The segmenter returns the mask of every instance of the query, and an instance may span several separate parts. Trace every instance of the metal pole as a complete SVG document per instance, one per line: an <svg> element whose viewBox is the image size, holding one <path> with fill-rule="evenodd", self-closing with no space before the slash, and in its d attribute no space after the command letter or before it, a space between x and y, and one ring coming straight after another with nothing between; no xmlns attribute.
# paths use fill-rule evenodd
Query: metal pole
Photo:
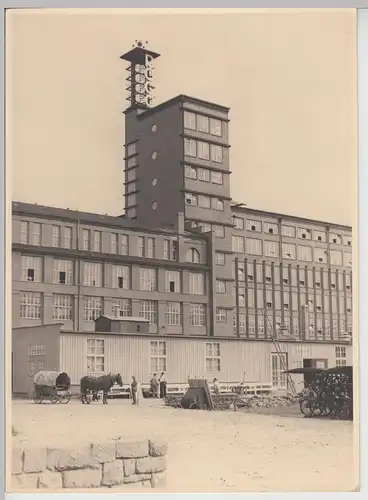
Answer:
<svg viewBox="0 0 368 500"><path fill-rule="evenodd" d="M240 337L240 321L239 300L239 260L237 256L235 259L235 279L236 299L236 329L237 337Z"/></svg>

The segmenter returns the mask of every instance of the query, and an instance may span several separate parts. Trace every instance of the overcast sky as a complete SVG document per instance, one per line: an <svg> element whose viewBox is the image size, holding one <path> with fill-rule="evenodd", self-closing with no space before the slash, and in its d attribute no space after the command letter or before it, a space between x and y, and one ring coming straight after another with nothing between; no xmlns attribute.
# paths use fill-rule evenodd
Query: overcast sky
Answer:
<svg viewBox="0 0 368 500"><path fill-rule="evenodd" d="M268 10L226 14L189 14L129 12L125 10L28 10L7 11L7 107L8 167L12 172L12 198L16 200L116 215L123 212L123 177L124 109L126 105L126 64L118 58L139 38L149 41L149 48L162 54L155 64L155 105L182 93L230 107L231 179L233 200L245 202L249 207L347 224L354 223L357 158L356 101L356 20L354 10L302 11Z"/></svg>

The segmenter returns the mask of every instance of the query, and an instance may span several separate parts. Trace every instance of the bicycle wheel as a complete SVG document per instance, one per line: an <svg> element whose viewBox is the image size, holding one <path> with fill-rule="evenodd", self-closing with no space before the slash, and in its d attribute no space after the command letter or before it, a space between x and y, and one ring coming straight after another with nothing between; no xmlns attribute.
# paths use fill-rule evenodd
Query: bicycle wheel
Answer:
<svg viewBox="0 0 368 500"><path fill-rule="evenodd" d="M301 412L305 417L309 417L313 416L313 412L311 406L311 401L307 400L302 400L300 403L300 408Z"/></svg>

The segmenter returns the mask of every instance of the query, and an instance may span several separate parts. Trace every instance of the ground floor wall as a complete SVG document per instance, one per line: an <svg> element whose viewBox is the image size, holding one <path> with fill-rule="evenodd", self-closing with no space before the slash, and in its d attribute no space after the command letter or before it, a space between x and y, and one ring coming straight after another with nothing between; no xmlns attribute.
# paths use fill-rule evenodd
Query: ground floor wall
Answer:
<svg viewBox="0 0 368 500"><path fill-rule="evenodd" d="M112 335L77 333L62 333L60 339L60 370L67 372L71 378L72 384L79 384L80 378L87 373L121 373L124 383L130 383L133 374L143 383L148 383L154 373L166 372L169 384L187 383L188 378L203 377L211 380L215 377L222 383L236 383L240 382L272 384L275 389L285 389L285 378L283 374L283 367L274 345L271 341L258 341L205 338L172 338L153 336ZM334 343L300 342L279 342L288 369L311 365L329 368L341 364L351 365L353 361L352 356L352 346L345 344Z"/></svg>

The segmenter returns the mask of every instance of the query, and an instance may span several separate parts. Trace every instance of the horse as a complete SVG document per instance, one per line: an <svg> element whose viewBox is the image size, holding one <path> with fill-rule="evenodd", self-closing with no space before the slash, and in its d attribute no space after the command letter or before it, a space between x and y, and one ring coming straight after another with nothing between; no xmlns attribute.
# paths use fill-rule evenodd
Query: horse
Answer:
<svg viewBox="0 0 368 500"><path fill-rule="evenodd" d="M81 378L80 385L80 395L82 404L87 403L88 405L90 401L87 400L86 393L103 391L103 399L102 397L103 404L107 404L107 395L112 386L116 383L121 387L123 386L122 378L120 374L110 374L97 377L85 376Z"/></svg>

